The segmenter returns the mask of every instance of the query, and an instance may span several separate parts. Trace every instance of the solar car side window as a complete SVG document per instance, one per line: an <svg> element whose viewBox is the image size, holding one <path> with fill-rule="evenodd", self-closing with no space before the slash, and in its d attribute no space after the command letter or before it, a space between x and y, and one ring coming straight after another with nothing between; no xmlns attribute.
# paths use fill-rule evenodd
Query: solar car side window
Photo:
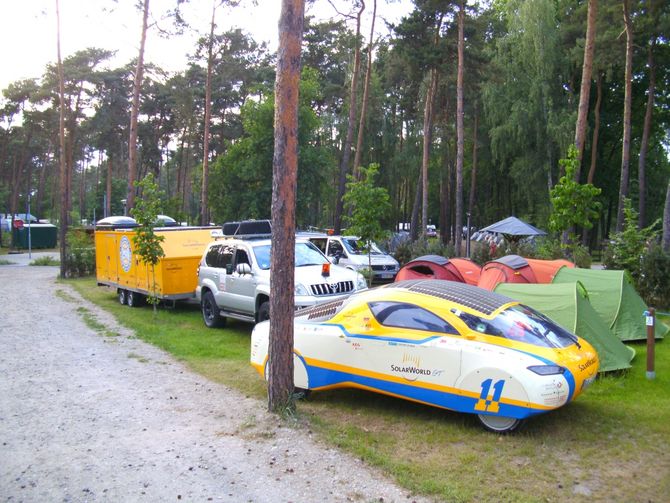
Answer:
<svg viewBox="0 0 670 503"><path fill-rule="evenodd" d="M205 263L210 267L218 267L218 258L220 251L221 245L213 245L208 251L205 258Z"/></svg>
<svg viewBox="0 0 670 503"><path fill-rule="evenodd" d="M370 302L368 306L379 323L385 326L451 334L458 334L457 330L449 323L433 313L419 306L407 303L384 301L386 302Z"/></svg>

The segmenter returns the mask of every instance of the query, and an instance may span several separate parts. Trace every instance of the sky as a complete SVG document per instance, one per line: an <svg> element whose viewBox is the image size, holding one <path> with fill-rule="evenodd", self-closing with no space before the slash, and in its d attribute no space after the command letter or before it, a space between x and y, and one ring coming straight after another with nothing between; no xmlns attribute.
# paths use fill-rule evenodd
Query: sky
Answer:
<svg viewBox="0 0 670 503"><path fill-rule="evenodd" d="M10 83L21 79L41 77L47 65L57 61L55 0L0 0L0 90L5 89ZM136 0L60 0L61 36L61 51L63 59L90 46L117 51L117 55L110 61L109 66L123 66L138 55L142 15L135 8ZM226 7L217 9L217 32L239 27L250 33L257 42L266 41L272 49L277 47L277 29L281 0L256 0L258 5L242 0L241 6L233 9ZM147 36L145 61L173 72L185 69L187 65L187 55L193 52L199 34L194 30L169 39L161 38L154 29ZM182 9L185 20L201 33L208 33L212 6L211 0L190 0ZM411 10L411 0L378 0L378 15L390 21L397 21ZM305 12L320 20L338 18L336 11L327 0L316 0ZM150 0L151 11L159 13L166 11L177 0ZM362 31L367 40L369 32L372 1L368 0ZM332 0L342 13L348 10L354 1ZM384 24L378 19L376 23L378 34L382 33ZM167 21L160 24L168 28Z"/></svg>

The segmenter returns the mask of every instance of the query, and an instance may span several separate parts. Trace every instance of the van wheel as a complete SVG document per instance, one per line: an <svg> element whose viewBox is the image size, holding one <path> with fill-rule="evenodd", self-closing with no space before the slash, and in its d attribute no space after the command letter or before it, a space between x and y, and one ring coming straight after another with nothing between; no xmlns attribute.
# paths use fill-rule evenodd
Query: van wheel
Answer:
<svg viewBox="0 0 670 503"><path fill-rule="evenodd" d="M225 327L226 319L219 314L219 309L213 295L209 290L203 294L201 302L201 307L203 319L206 326L209 328Z"/></svg>
<svg viewBox="0 0 670 503"><path fill-rule="evenodd" d="M130 291L128 291L126 297L126 301L128 306L131 307L138 307L142 305L144 299L143 295L136 292Z"/></svg>
<svg viewBox="0 0 670 503"><path fill-rule="evenodd" d="M268 301L264 301L260 306L258 311L257 318L257 322L261 323L259 322L265 321L270 319L270 306Z"/></svg>
<svg viewBox="0 0 670 503"><path fill-rule="evenodd" d="M123 305L127 303L127 291L123 289L118 289L118 299L120 304Z"/></svg>

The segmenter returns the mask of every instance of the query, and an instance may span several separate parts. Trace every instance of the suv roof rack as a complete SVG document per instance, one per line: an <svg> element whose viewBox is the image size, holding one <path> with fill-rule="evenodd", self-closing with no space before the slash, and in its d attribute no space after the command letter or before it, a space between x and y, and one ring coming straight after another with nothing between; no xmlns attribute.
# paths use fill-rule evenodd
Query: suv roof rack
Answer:
<svg viewBox="0 0 670 503"><path fill-rule="evenodd" d="M271 222L268 220L245 220L247 221L233 222L227 222L222 225L222 232L224 237L233 237L241 239L263 238L267 238L271 237Z"/></svg>

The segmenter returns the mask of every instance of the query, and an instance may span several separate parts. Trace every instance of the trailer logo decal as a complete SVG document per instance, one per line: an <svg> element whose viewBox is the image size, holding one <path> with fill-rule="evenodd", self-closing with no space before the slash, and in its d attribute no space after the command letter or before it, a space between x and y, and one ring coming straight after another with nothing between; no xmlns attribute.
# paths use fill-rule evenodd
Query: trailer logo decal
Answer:
<svg viewBox="0 0 670 503"><path fill-rule="evenodd" d="M132 254L130 242L127 236L123 236L120 243L120 256L121 266L124 271L128 273L131 267L132 261Z"/></svg>

